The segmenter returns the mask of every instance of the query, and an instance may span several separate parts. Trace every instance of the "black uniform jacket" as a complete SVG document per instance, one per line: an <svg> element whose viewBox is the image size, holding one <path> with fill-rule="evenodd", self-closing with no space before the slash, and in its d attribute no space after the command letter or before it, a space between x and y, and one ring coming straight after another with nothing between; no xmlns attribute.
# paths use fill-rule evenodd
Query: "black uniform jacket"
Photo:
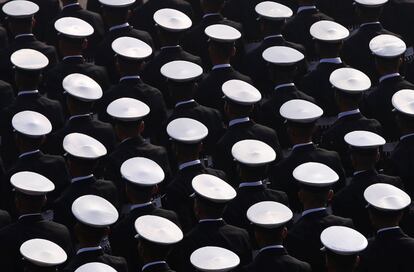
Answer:
<svg viewBox="0 0 414 272"><path fill-rule="evenodd" d="M106 264L112 267L118 272L127 272L128 270L126 262L124 258L110 255L104 253L102 249L98 249L91 251L81 252L72 257L68 262L66 266L63 270L65 272L73 272L79 267L87 263L93 262L97 262Z"/></svg>

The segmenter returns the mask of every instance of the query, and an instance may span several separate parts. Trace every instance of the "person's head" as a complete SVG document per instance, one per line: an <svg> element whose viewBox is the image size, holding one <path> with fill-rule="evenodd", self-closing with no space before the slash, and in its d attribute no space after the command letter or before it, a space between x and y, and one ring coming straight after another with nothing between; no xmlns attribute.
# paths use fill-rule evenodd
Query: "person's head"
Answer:
<svg viewBox="0 0 414 272"><path fill-rule="evenodd" d="M337 105L340 112L343 112L358 109L360 103L362 99L362 93L354 94L350 94L337 89L335 89L335 101Z"/></svg>
<svg viewBox="0 0 414 272"><path fill-rule="evenodd" d="M102 5L102 16L106 25L110 27L127 23L132 13L129 6L125 7L115 6Z"/></svg>
<svg viewBox="0 0 414 272"><path fill-rule="evenodd" d="M25 241L20 247L19 251L22 256L22 266L24 272L54 272L58 271L59 266L66 262L67 258L66 252L58 245L51 241L43 239L36 238Z"/></svg>
<svg viewBox="0 0 414 272"><path fill-rule="evenodd" d="M93 107L94 103L92 102L79 100L79 99L67 93L66 96L66 104L69 114L73 116L73 115L88 114L92 112Z"/></svg>
<svg viewBox="0 0 414 272"><path fill-rule="evenodd" d="M71 38L64 35L59 35L58 49L59 49L60 56L65 57L67 56L82 55L84 50L88 47L88 43L87 39Z"/></svg>
<svg viewBox="0 0 414 272"><path fill-rule="evenodd" d="M18 191L16 191L14 200L16 209L19 214L21 215L25 214L38 213L42 212L43 208L46 204L47 199L46 195L30 195L22 193Z"/></svg>
<svg viewBox="0 0 414 272"><path fill-rule="evenodd" d="M316 127L316 122L304 123L293 122L291 121L287 121L286 125L287 129L286 130L290 140L291 144L294 145L304 143L312 142L314 131L315 133Z"/></svg>
<svg viewBox="0 0 414 272"><path fill-rule="evenodd" d="M286 21L289 18L293 15L293 11L288 7L283 5L276 2L266 1L260 3L255 6L255 10L259 17L259 25L262 36L265 37L273 35L277 35L281 34Z"/></svg>
<svg viewBox="0 0 414 272"><path fill-rule="evenodd" d="M397 112L395 115L397 125L398 125L401 135L410 134L414 132L414 118L405 114Z"/></svg>
<svg viewBox="0 0 414 272"><path fill-rule="evenodd" d="M192 25L192 20L184 13L178 10L172 9L160 9L154 13L153 17L156 25L157 34L162 46L174 46L178 45L181 37L187 29L188 30Z"/></svg>
<svg viewBox="0 0 414 272"><path fill-rule="evenodd" d="M236 29L230 26L221 24L216 24L208 26L205 30L205 34L209 37L208 44L208 50L211 61L213 65L220 64L229 64L231 60L236 54L236 49L235 44L237 40L241 38L241 33Z"/></svg>
<svg viewBox="0 0 414 272"><path fill-rule="evenodd" d="M400 131L401 135L410 134L414 132L414 111L409 107L406 106L409 105L414 101L414 91L406 89L405 90L401 90L395 93L392 98L392 104L395 109L393 112L395 115L396 122Z"/></svg>
<svg viewBox="0 0 414 272"><path fill-rule="evenodd" d="M302 53L295 49L289 47L283 46L273 46L265 50L262 55L268 66L269 76L273 84L277 84L288 83L293 82L294 77L296 76L297 68L299 62L303 61L304 57Z"/></svg>
<svg viewBox="0 0 414 272"><path fill-rule="evenodd" d="M318 40L314 41L315 50L320 58L335 58L340 56L341 49L342 49L343 44L342 40L341 42L330 43Z"/></svg>
<svg viewBox="0 0 414 272"><path fill-rule="evenodd" d="M116 121L114 125L114 129L117 137L119 141L122 141L129 138L133 138L141 136L145 128L145 124L143 120L139 120L141 121L132 121L128 122L122 121Z"/></svg>
<svg viewBox="0 0 414 272"><path fill-rule="evenodd" d="M375 62L377 73L381 76L388 74L395 73L399 72L401 66L403 62L403 56L406 50L406 46L405 42L398 37L393 35L386 34L382 34L373 38L369 43L369 47L371 51L375 58Z"/></svg>
<svg viewBox="0 0 414 272"><path fill-rule="evenodd" d="M218 42L211 40L210 40L208 44L208 50L210 59L213 64L226 64L230 63L232 58L235 56L236 52L236 48L234 43L228 43Z"/></svg>
<svg viewBox="0 0 414 272"><path fill-rule="evenodd" d="M99 246L103 238L109 234L109 228L107 227L94 227L81 223L82 222L77 222L74 227L74 233L79 244L83 247L94 247Z"/></svg>
<svg viewBox="0 0 414 272"><path fill-rule="evenodd" d="M195 215L198 220L207 219L215 219L222 218L226 204L224 203L216 203L212 201L210 201L202 197L196 195L194 199L194 206L193 210Z"/></svg>
<svg viewBox="0 0 414 272"><path fill-rule="evenodd" d="M222 10L224 6L225 2L225 0L200 0L201 7L204 14L211 13L220 13Z"/></svg>
<svg viewBox="0 0 414 272"><path fill-rule="evenodd" d="M42 147L46 140L46 136L36 137L29 137L17 132L16 132L14 138L15 136L15 142L19 152L22 153L39 149Z"/></svg>
<svg viewBox="0 0 414 272"><path fill-rule="evenodd" d="M383 7L382 5L378 6L363 5L357 2L355 5L355 12L359 21L359 23L378 22L380 18L382 13Z"/></svg>
<svg viewBox="0 0 414 272"><path fill-rule="evenodd" d="M313 24L310 29L310 33L314 40L315 49L318 54L320 58L334 58L339 57L341 49L343 44L343 40L349 36L349 32L347 28L335 22L326 20L322 20Z"/></svg>
<svg viewBox="0 0 414 272"><path fill-rule="evenodd" d="M375 58L375 63L377 71L378 74L382 76L383 75L394 73L398 73L403 62L403 57L401 56L394 58L384 58L377 56Z"/></svg>
<svg viewBox="0 0 414 272"><path fill-rule="evenodd" d="M321 187L321 188L303 185L301 183L300 188L298 193L298 197L304 208L305 209L318 208L322 207L326 207L328 204L332 199L334 195L334 193L331 187Z"/></svg>
<svg viewBox="0 0 414 272"><path fill-rule="evenodd" d="M8 28L13 36L21 34L27 34L32 33L32 30L35 23L34 15L39 11L39 6L32 2L28 1L23 4L19 2L9 1L3 5L2 10L6 17Z"/></svg>
<svg viewBox="0 0 414 272"><path fill-rule="evenodd" d="M224 105L224 109L225 117L229 120L235 119L238 118L242 118L251 116L252 113L254 108L254 105L243 105L235 103L235 102L228 99L225 99Z"/></svg>
<svg viewBox="0 0 414 272"><path fill-rule="evenodd" d="M41 70L33 71L29 71L20 69L16 67L14 70L14 79L16 86L18 90L37 90L39 87L43 77L42 76L42 72Z"/></svg>
<svg viewBox="0 0 414 272"><path fill-rule="evenodd" d="M18 91L23 90L37 90L42 80L42 73L43 69L47 67L49 63L48 58L42 53L36 50L30 49L21 49L16 51L11 55L10 59L12 64L14 68L14 78Z"/></svg>
<svg viewBox="0 0 414 272"><path fill-rule="evenodd" d="M274 85L282 84L286 83L290 83L294 81L296 75L298 70L298 66L296 64L288 65L283 65L283 66L271 64L269 63L268 65L269 77L273 84Z"/></svg>
<svg viewBox="0 0 414 272"><path fill-rule="evenodd" d="M58 42L59 47L60 55L64 57L67 56L78 55L82 55L83 50L88 47L88 43L87 38L93 34L94 30L90 24L83 20L77 18L71 17L65 17L58 19L55 23L55 28L58 33L59 43Z"/></svg>

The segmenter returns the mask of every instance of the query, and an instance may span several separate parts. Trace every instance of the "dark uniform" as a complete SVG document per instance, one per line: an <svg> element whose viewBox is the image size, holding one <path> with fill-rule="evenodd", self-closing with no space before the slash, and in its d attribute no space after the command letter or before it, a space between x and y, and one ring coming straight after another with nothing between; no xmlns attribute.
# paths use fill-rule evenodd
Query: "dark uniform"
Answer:
<svg viewBox="0 0 414 272"><path fill-rule="evenodd" d="M294 43L288 41L281 35L276 35L274 36L265 37L263 41L259 43L257 47L247 52L243 59L243 62L241 71L247 75L253 80L254 84L263 94L267 96L268 92L272 93L273 84L270 79L269 76L268 66L267 62L263 59L262 55L265 50L273 46L284 46L292 48L297 50L305 55L306 55L305 49L302 45ZM303 76L307 71L307 64L305 59L298 64L298 76Z"/></svg>
<svg viewBox="0 0 414 272"><path fill-rule="evenodd" d="M98 103L97 108L100 120L107 122L111 122L111 117L106 113L107 106L116 99L125 97L137 99L146 104L150 109L150 114L143 119L146 125L144 133L144 137L148 137L153 138L159 135L159 131L161 124L165 123L167 116L165 103L161 92L157 89L145 83L138 77L134 78L121 80L118 84L113 86L105 93L103 98Z"/></svg>
<svg viewBox="0 0 414 272"><path fill-rule="evenodd" d="M226 175L222 171L204 167L201 163L197 163L197 164L186 167L178 171L176 175L166 189L165 203L166 208L170 209L176 212L178 216L184 233L190 230L195 225L196 221L195 216L193 210L193 200L192 195L194 191L192 187L192 179L197 176L201 174L208 174L216 176L226 181Z"/></svg>
<svg viewBox="0 0 414 272"><path fill-rule="evenodd" d="M77 198L81 196L90 194L100 196L112 203L115 207L119 207L118 194L116 186L110 181L97 179L94 176L90 177L85 177L85 179L74 181L67 188L55 202L54 205L54 217L55 221L63 224L71 230L75 224L76 220L71 211L72 204Z"/></svg>
<svg viewBox="0 0 414 272"><path fill-rule="evenodd" d="M8 34L6 28L4 28L4 27L0 25L0 48L7 48L9 44L9 39ZM1 21L1 17L0 19Z"/></svg>
<svg viewBox="0 0 414 272"><path fill-rule="evenodd" d="M196 93L196 100L202 105L217 109L221 112L223 112L224 102L223 98L222 85L229 80L235 79L244 81L253 84L251 80L248 76L242 74L229 65L225 67L221 67L215 68L206 75L200 83L198 89Z"/></svg>
<svg viewBox="0 0 414 272"><path fill-rule="evenodd" d="M331 73L337 69L345 67L345 66L342 62L338 63L326 62L320 62L314 70L305 75L301 82L300 87L301 90L315 99L317 104L324 110L324 116L333 116L338 114L338 109L335 100L334 93L335 93L329 80Z"/></svg>
<svg viewBox="0 0 414 272"><path fill-rule="evenodd" d="M218 24L224 24L232 27L243 33L241 24L236 22L225 19L221 14L217 13L213 13L203 16L202 20L184 35L182 43L185 50L197 56L200 56L202 60L205 69L211 69L211 63L210 58L208 52L208 37L204 32L207 27L211 25ZM244 54L244 44L241 39L236 42L236 54L232 60L232 64L236 66L240 64Z"/></svg>
<svg viewBox="0 0 414 272"><path fill-rule="evenodd" d="M108 73L104 67L98 66L91 63L86 62L84 58L80 56L72 56L65 58L58 64L47 72L45 76L44 85L45 92L46 92L48 97L52 99L57 100L60 102L64 109L66 109L66 101L62 84L64 78L69 75L74 73L78 73L83 74L91 78L97 82L104 91L106 91L110 84L109 83Z"/></svg>
<svg viewBox="0 0 414 272"><path fill-rule="evenodd" d="M412 46L414 42L414 36L409 26L414 23L412 15L414 11L414 2L411 0L391 0L384 4L384 6L380 21L382 22L385 28L403 37L404 41L409 45L407 46ZM395 17L395 14L398 14L398 18Z"/></svg>
<svg viewBox="0 0 414 272"><path fill-rule="evenodd" d="M7 211L1 210L0 211L0 229L10 224L11 223L11 219L9 213Z"/></svg>
<svg viewBox="0 0 414 272"><path fill-rule="evenodd" d="M259 112L259 123L271 128L276 131L280 141L282 147L285 148L290 146L290 142L288 136L286 132L285 119L281 116L279 111L281 106L286 102L295 99L300 99L309 101L315 104L315 100L311 97L298 89L292 82L291 84L279 87L277 85L270 95L269 99L260 107Z"/></svg>
<svg viewBox="0 0 414 272"><path fill-rule="evenodd" d="M394 34L384 29L381 24L377 22L362 25L351 33L350 35L344 42L341 54L344 62L348 65L365 73L373 82L377 82L378 76L375 66L375 60L373 56L369 47L369 42L375 37L382 34L387 34L394 35Z"/></svg>
<svg viewBox="0 0 414 272"><path fill-rule="evenodd" d="M414 239L406 235L401 229L397 228L397 229L386 230L379 233L373 238L369 240L368 248L361 254L361 260L358 272L359 271L364 272L385 272L387 271L404 272L412 271L412 256L414 256Z"/></svg>
<svg viewBox="0 0 414 272"><path fill-rule="evenodd" d="M0 260L0 264L3 272L23 272L23 269L21 259L20 248L21 244L30 239L39 238L49 240L57 244L70 256L73 254L72 241L68 230L66 226L50 221L44 220L40 214L34 214L32 215L27 215L23 216L16 222L0 230L0 238L1 242L0 251L3 257Z"/></svg>
<svg viewBox="0 0 414 272"><path fill-rule="evenodd" d="M403 137L398 144L391 154L390 158L392 167L391 173L400 177L404 184L405 190L408 194L413 195L414 191L413 179L414 177L413 173L414 161L414 156L413 158L414 150L414 136L409 136L407 137Z"/></svg>
<svg viewBox="0 0 414 272"><path fill-rule="evenodd" d="M69 260L66 266L63 270L63 272L73 272L79 267L85 264L93 262L97 262L106 264L112 267L118 272L127 272L128 270L126 262L124 258L110 255L105 253L102 249L93 249L95 250L90 250L82 252L79 252Z"/></svg>
<svg viewBox="0 0 414 272"><path fill-rule="evenodd" d="M200 58L189 53L184 50L181 46L177 45L178 46L172 46L162 47L159 52L146 66L143 72L142 76L145 82L161 91L167 104L169 108L172 106L166 78L161 74L160 70L163 65L172 61L179 60L188 61L203 66Z"/></svg>
<svg viewBox="0 0 414 272"><path fill-rule="evenodd" d="M121 256L125 258L128 264L129 271L133 271L140 270L143 264L141 262L139 258L138 247L138 240L134 238L136 234L134 226L136 219L144 215L151 215L163 217L179 225L178 216L172 211L158 208L153 204L143 206L134 208L117 223L112 229L109 239L111 245L112 253L117 256Z"/></svg>
<svg viewBox="0 0 414 272"><path fill-rule="evenodd" d="M349 29L354 27L358 20L356 17L354 3L356 3L352 0L316 0L316 4L319 9L324 13L333 18L335 21Z"/></svg>
<svg viewBox="0 0 414 272"><path fill-rule="evenodd" d="M175 271L171 269L167 263L157 263L155 264L150 265L152 266L147 266L146 268L141 271L143 272L175 272Z"/></svg>
<svg viewBox="0 0 414 272"><path fill-rule="evenodd" d="M272 170L272 187L286 192L289 198L290 208L295 212L301 211L301 205L298 199L297 193L299 189L299 185L292 175L293 170L300 165L307 162L318 162L326 165L333 169L339 175L339 180L336 185L338 189L343 186L345 186L345 174L339 156L336 152L319 148L312 143L301 146L294 147L291 154L275 166Z"/></svg>
<svg viewBox="0 0 414 272"><path fill-rule="evenodd" d="M39 6L39 11L34 15L36 22L34 26L33 32L37 38L42 41L46 41L47 35L48 34L45 30L49 28L49 26L54 24L54 19L61 10L60 5L60 0L31 0Z"/></svg>
<svg viewBox="0 0 414 272"><path fill-rule="evenodd" d="M344 137L347 133L358 130L363 130L372 132L382 135L382 128L380 123L376 120L367 118L359 112L355 112L339 117L332 126L323 132L321 139L321 147L330 150L338 152L341 158L341 160L347 174L352 174L352 166L348 150L349 150L348 144L344 141Z"/></svg>
<svg viewBox="0 0 414 272"><path fill-rule="evenodd" d="M251 231L251 226L250 222L247 218L246 214L248 209L253 205L260 202L265 201L273 201L281 203L285 205L289 205L288 197L284 192L273 190L267 188L263 185L249 186L245 186L241 185L237 190L237 194L236 198L229 202L225 211L223 218L230 224Z"/></svg>
<svg viewBox="0 0 414 272"><path fill-rule="evenodd" d="M269 272L273 271L290 272L308 272L312 271L312 270L309 264L301 261L289 255L285 248L269 248L259 252L252 263L242 269L242 271L249 272Z"/></svg>
<svg viewBox="0 0 414 272"><path fill-rule="evenodd" d="M306 48L307 55L309 60L315 59L316 55L314 47L314 43L309 31L310 27L316 22L323 20L328 20L333 21L333 19L319 11L318 9L314 8L298 11L296 15L289 20L287 22L285 26L284 31L285 38L289 41L301 44Z"/></svg>
<svg viewBox="0 0 414 272"><path fill-rule="evenodd" d="M320 240L320 235L325 228L332 226L339 226L354 227L351 219L344 218L328 214L327 210L322 210L320 211L314 211L303 216L289 229L287 240L287 248L290 254L295 257L308 263L312 266L312 271L318 271L320 272L325 271L325 254L320 250L323 246Z"/></svg>
<svg viewBox="0 0 414 272"><path fill-rule="evenodd" d="M119 79L119 76L115 66L115 54L112 48L112 42L118 38L123 37L130 37L138 39L146 43L153 48L153 41L150 35L146 32L141 30L135 29L128 25L124 25L126 26L115 27L115 29L109 30L104 37L100 44L97 46L95 54L95 64L97 65L106 67L110 78L111 82L114 83Z"/></svg>
<svg viewBox="0 0 414 272"><path fill-rule="evenodd" d="M332 204L333 213L336 215L352 219L356 230L357 230L367 237L371 237L373 234L373 228L372 228L367 209L365 208L367 203L363 195L366 188L367 188L371 185L378 183L384 183L393 185L401 188L402 184L401 179L398 177L389 176L380 174L375 170L369 170L355 174L350 181L349 185L341 190L334 196Z"/></svg>
<svg viewBox="0 0 414 272"><path fill-rule="evenodd" d="M276 132L272 129L249 120L244 122L234 124L230 126L220 140L216 143L216 151L213 157L213 162L215 167L224 171L225 171L228 176L230 181L235 182L237 177L236 168L236 164L233 159L231 152L233 145L242 140L252 139L261 141L269 145L276 153L276 161L280 161L283 157Z"/></svg>
<svg viewBox="0 0 414 272"><path fill-rule="evenodd" d="M15 95L13 89L11 85L4 81L0 80L0 111L1 111L13 103L15 99Z"/></svg>
<svg viewBox="0 0 414 272"><path fill-rule="evenodd" d="M241 265L245 265L251 262L252 258L251 254L252 250L250 244L250 240L248 232L245 230L228 224L223 220L213 220L211 221L207 219L206 221L200 221L189 233L188 232L179 246L180 254L179 263L180 261L180 269L177 268L178 271L197 271L190 263L190 255L196 250L202 247L209 246L213 246L225 248L235 253L239 256Z"/></svg>
<svg viewBox="0 0 414 272"><path fill-rule="evenodd" d="M398 91L404 89L414 89L414 85L404 79L398 75L385 79L380 82L378 86L372 88L368 93L364 99L361 109L366 116L368 117L377 119L381 124L383 128L384 135L387 140L394 140L398 139L398 129L392 112L393 108L391 101L394 94Z"/></svg>

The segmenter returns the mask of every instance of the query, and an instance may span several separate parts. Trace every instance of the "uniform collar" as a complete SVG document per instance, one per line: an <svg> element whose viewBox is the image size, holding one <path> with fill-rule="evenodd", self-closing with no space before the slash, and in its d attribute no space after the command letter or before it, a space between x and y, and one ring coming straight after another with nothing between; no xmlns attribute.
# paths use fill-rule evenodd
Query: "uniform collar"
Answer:
<svg viewBox="0 0 414 272"><path fill-rule="evenodd" d="M74 119L85 117L89 117L93 114L91 113L86 114L74 115L69 117L69 121L73 120Z"/></svg>
<svg viewBox="0 0 414 272"><path fill-rule="evenodd" d="M285 84L280 84L275 86L274 89L275 90L277 90L281 88L288 87L295 87L295 84L293 83L283 83Z"/></svg>
<svg viewBox="0 0 414 272"><path fill-rule="evenodd" d="M187 104L195 102L195 100L193 99L189 99L191 100L181 101L175 104L175 108L179 107L181 105Z"/></svg>
<svg viewBox="0 0 414 272"><path fill-rule="evenodd" d="M34 34L32 33L26 33L24 34L19 34L15 36L15 40L16 39L23 37L34 37Z"/></svg>
<svg viewBox="0 0 414 272"><path fill-rule="evenodd" d="M151 262L146 264L142 267L141 271L143 271L149 267L151 266L163 264L161 265L167 265L167 262L165 261L153 261L155 262Z"/></svg>
<svg viewBox="0 0 414 272"><path fill-rule="evenodd" d="M139 75L134 75L132 76L125 76L121 77L119 81L121 82L121 81L133 79L135 80L139 80L141 79Z"/></svg>
<svg viewBox="0 0 414 272"><path fill-rule="evenodd" d="M62 7L62 10L66 9L65 8L77 6L78 7L80 7L80 4L78 2L74 3L68 4Z"/></svg>
<svg viewBox="0 0 414 272"><path fill-rule="evenodd" d="M219 222L223 221L223 218L219 218L215 219L205 219L199 220L199 223L210 222Z"/></svg>
<svg viewBox="0 0 414 272"><path fill-rule="evenodd" d="M411 134L406 134L400 137L400 141L401 141L407 138L414 136L414 133L409 133Z"/></svg>
<svg viewBox="0 0 414 272"><path fill-rule="evenodd" d="M359 114L360 112L360 110L359 109L355 109L353 110L341 112L338 115L338 119L351 115Z"/></svg>
<svg viewBox="0 0 414 272"><path fill-rule="evenodd" d="M390 73L392 74L387 74L380 77L379 80L380 83L385 80L391 78L395 77L399 77L401 75L398 73Z"/></svg>
<svg viewBox="0 0 414 272"><path fill-rule="evenodd" d="M337 58L323 58L319 60L319 63L326 63L341 64L342 62L341 58L339 57L335 57Z"/></svg>
<svg viewBox="0 0 414 272"><path fill-rule="evenodd" d="M21 158L34 154L36 154L42 152L38 149L36 150L25 152L19 155L19 158Z"/></svg>
<svg viewBox="0 0 414 272"><path fill-rule="evenodd" d="M230 127L237 124L241 123L245 123L250 121L250 118L248 117L244 117L242 118L238 118L231 120L230 119L229 126Z"/></svg>
<svg viewBox="0 0 414 272"><path fill-rule="evenodd" d="M378 21L376 22L369 22L360 24L360 27L368 26L369 25L380 25L380 22Z"/></svg>
<svg viewBox="0 0 414 272"><path fill-rule="evenodd" d="M202 18L204 19L211 16L221 16L221 14L219 13L208 13L204 14Z"/></svg>
<svg viewBox="0 0 414 272"><path fill-rule="evenodd" d="M42 216L41 213L30 213L28 214L24 214L18 217L18 221L19 220L29 217L40 217Z"/></svg>
<svg viewBox="0 0 414 272"><path fill-rule="evenodd" d="M86 176L82 176L76 177L71 179L71 183L74 183L80 181L90 179L95 177L93 176L95 175L91 174Z"/></svg>
<svg viewBox="0 0 414 272"><path fill-rule="evenodd" d="M128 22L118 25L113 26L109 28L109 31L112 31L128 27L130 26Z"/></svg>
<svg viewBox="0 0 414 272"><path fill-rule="evenodd" d="M232 66L229 64L216 64L218 65L214 65L212 68L212 70L214 70L226 68L230 68Z"/></svg>
<svg viewBox="0 0 414 272"><path fill-rule="evenodd" d="M271 35L267 36L262 40L266 40L276 38L283 38L283 35L282 34L278 34L276 35Z"/></svg>
<svg viewBox="0 0 414 272"><path fill-rule="evenodd" d="M315 208L306 210L302 212L302 217L303 217L309 214L318 212L322 211L326 211L326 207L321 207L319 208Z"/></svg>
<svg viewBox="0 0 414 272"><path fill-rule="evenodd" d="M179 45L175 45L173 46L164 46L159 49L161 50L176 49L178 49L182 47Z"/></svg>
<svg viewBox="0 0 414 272"><path fill-rule="evenodd" d="M261 186L263 185L263 181L256 181L254 182L243 182L239 184L239 188L248 187L254 187Z"/></svg>
<svg viewBox="0 0 414 272"><path fill-rule="evenodd" d="M398 229L399 231L400 227L398 226L393 226L395 227L391 227L383 228L378 230L377 233L378 234L392 230L396 230Z"/></svg>
<svg viewBox="0 0 414 272"><path fill-rule="evenodd" d="M77 58L83 59L83 55L68 55L70 56L66 56L62 58L62 61L64 61L68 59Z"/></svg>
<svg viewBox="0 0 414 272"><path fill-rule="evenodd" d="M370 171L371 170L361 170L359 171L355 171L353 174L354 177L360 174Z"/></svg>
<svg viewBox="0 0 414 272"><path fill-rule="evenodd" d="M272 246L267 246L260 249L259 252L259 253L266 250L273 249L284 249L284 246L282 245L270 245Z"/></svg>
<svg viewBox="0 0 414 272"><path fill-rule="evenodd" d="M139 204L135 204L130 206L130 211L131 211L135 209L146 207L152 205L152 202L150 201L145 203Z"/></svg>
<svg viewBox="0 0 414 272"><path fill-rule="evenodd" d="M297 14L298 14L303 11L308 10L317 9L315 5L307 5L305 6L300 6L297 10Z"/></svg>
<svg viewBox="0 0 414 272"><path fill-rule="evenodd" d="M297 148L310 145L313 145L313 142L309 142L307 143L303 143L294 145L292 148L292 150L295 150Z"/></svg>
<svg viewBox="0 0 414 272"><path fill-rule="evenodd" d="M197 159L198 160L194 160L183 163L179 165L179 170L182 170L188 167L196 165L201 164L201 160Z"/></svg>
<svg viewBox="0 0 414 272"><path fill-rule="evenodd" d="M76 255L78 255L84 252L99 251L103 250L102 249L102 247L100 246L96 246L98 247L90 247L80 248L76 253Z"/></svg>
<svg viewBox="0 0 414 272"><path fill-rule="evenodd" d="M29 94L37 94L40 92L37 90L24 90L20 91L16 94L19 96Z"/></svg>

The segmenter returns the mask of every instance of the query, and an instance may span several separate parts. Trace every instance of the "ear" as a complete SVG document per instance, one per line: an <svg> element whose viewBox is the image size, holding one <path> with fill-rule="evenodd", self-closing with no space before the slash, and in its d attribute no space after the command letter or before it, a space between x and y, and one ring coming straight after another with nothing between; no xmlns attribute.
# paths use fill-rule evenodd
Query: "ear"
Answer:
<svg viewBox="0 0 414 272"><path fill-rule="evenodd" d="M145 125L144 121L141 121L141 124L140 122L138 130L141 135L145 129Z"/></svg>
<svg viewBox="0 0 414 272"><path fill-rule="evenodd" d="M151 193L152 195L156 195L159 191L159 187L160 186L156 185L155 186L154 185Z"/></svg>
<svg viewBox="0 0 414 272"><path fill-rule="evenodd" d="M285 240L288 234L288 231L286 227L284 227L281 234L283 240Z"/></svg>
<svg viewBox="0 0 414 272"><path fill-rule="evenodd" d="M354 268L357 268L359 266L360 262L360 256L357 256L355 261Z"/></svg>
<svg viewBox="0 0 414 272"><path fill-rule="evenodd" d="M328 198L327 199L329 203L332 199L334 195L334 191L332 190L333 189L329 190L328 194Z"/></svg>
<svg viewBox="0 0 414 272"><path fill-rule="evenodd" d="M34 16L32 18L32 27L36 26L36 20Z"/></svg>
<svg viewBox="0 0 414 272"><path fill-rule="evenodd" d="M89 43L88 39L85 38L82 43L82 49L84 50L88 48Z"/></svg>
<svg viewBox="0 0 414 272"><path fill-rule="evenodd" d="M231 51L230 56L233 57L236 55L237 50L235 46L233 46Z"/></svg>

